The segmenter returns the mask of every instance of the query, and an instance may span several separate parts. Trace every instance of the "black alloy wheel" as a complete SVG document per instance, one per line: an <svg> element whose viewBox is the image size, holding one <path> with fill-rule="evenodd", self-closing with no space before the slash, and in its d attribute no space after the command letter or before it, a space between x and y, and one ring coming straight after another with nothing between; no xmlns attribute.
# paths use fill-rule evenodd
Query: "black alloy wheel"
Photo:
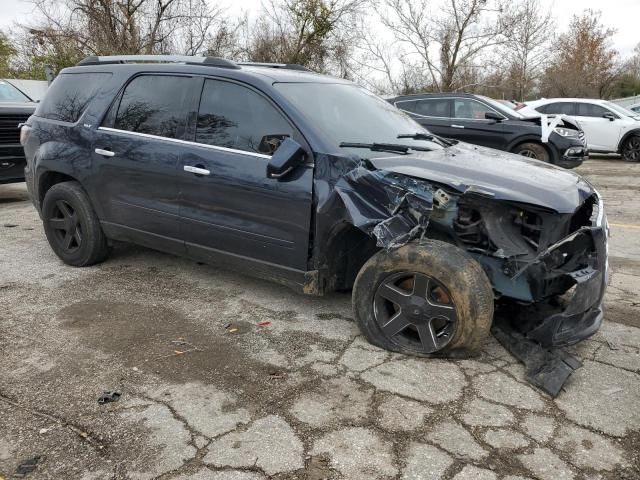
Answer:
<svg viewBox="0 0 640 480"><path fill-rule="evenodd" d="M47 220L49 225L53 231L53 237L63 251L70 254L75 252L82 246L83 230L79 216L72 206L65 200L60 199L56 201L50 216Z"/></svg>
<svg viewBox="0 0 640 480"><path fill-rule="evenodd" d="M636 162L640 161L640 136L636 136L634 135L625 141L622 153L623 159L630 161Z"/></svg>
<svg viewBox="0 0 640 480"><path fill-rule="evenodd" d="M425 354L434 353L442 349L451 341L457 328L458 316L450 293L441 282L423 273L411 272L399 272L386 277L379 286L374 297L374 314L375 320L383 334L391 342L402 348Z"/></svg>

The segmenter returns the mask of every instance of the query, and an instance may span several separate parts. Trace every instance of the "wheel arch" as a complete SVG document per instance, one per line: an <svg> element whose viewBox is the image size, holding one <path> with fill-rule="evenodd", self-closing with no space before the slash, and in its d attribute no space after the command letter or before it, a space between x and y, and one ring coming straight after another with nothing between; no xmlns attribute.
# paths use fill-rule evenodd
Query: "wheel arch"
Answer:
<svg viewBox="0 0 640 480"><path fill-rule="evenodd" d="M324 291L329 292L339 290L348 290L352 288L356 277L361 268L380 248L376 246L376 239L368 235L360 229L347 222L340 222L333 227L326 243L327 247L324 251L321 263L324 271Z"/></svg>
<svg viewBox="0 0 640 480"><path fill-rule="evenodd" d="M539 136L532 135L528 135L523 137L519 137L510 144L507 149L511 153L515 153L514 150L518 147L526 143L534 143L539 145L543 147L547 152L552 163L555 163L557 159L558 159L554 148L551 148L549 145L542 142Z"/></svg>
<svg viewBox="0 0 640 480"><path fill-rule="evenodd" d="M636 128L625 133L620 140L618 144L617 150L618 154L622 152L622 145L623 147L625 141L632 136L640 136L640 128Z"/></svg>
<svg viewBox="0 0 640 480"><path fill-rule="evenodd" d="M40 173L37 178L37 198L38 206L41 210L44 198L48 190L56 184L68 181L75 181L79 183L78 179L67 173L55 170L47 170Z"/></svg>

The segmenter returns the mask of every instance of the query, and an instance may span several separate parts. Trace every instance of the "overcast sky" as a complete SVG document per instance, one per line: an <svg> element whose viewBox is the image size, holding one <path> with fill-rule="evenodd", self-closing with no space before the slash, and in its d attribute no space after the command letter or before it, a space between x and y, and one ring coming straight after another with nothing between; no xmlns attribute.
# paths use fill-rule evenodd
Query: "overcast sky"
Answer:
<svg viewBox="0 0 640 480"><path fill-rule="evenodd" d="M565 30L573 14L579 13L583 10L589 8L603 11L602 21L608 26L617 30L614 39L614 47L625 56L630 54L635 46L640 42L640 0L606 0L606 10L603 6L604 0L541 0L543 4L550 6L556 19L559 30ZM0 28L5 28L15 22L24 22L28 21L32 8L27 0L0 0L2 4L2 10L0 16ZM261 0L219 0L215 4L228 5L227 10L229 14L235 14L245 10L250 13L260 8Z"/></svg>

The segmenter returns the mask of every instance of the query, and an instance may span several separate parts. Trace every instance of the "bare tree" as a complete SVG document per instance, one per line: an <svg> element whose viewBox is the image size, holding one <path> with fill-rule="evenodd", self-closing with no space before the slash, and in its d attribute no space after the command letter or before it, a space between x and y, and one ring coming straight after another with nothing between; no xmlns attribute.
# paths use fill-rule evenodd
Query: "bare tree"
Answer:
<svg viewBox="0 0 640 480"><path fill-rule="evenodd" d="M368 0L283 0L278 2L271 0L249 34L246 56L254 61L293 63L304 65L318 71L329 71L344 76L347 70L345 65L349 57L348 52L354 40L350 27L354 24Z"/></svg>
<svg viewBox="0 0 640 480"><path fill-rule="evenodd" d="M512 22L513 28L500 52L507 65L508 81L511 85L518 100L523 101L532 91L535 83L539 78L549 61L555 23L550 10L544 11L541 6L539 0L523 0L516 7L513 13L514 17Z"/></svg>
<svg viewBox="0 0 640 480"><path fill-rule="evenodd" d="M433 11L434 6L430 0L384 0L383 5L379 12L382 23L388 27L399 41L409 48L410 52L421 59L435 88L441 91L454 90L461 87L466 81L461 78L462 72L479 67L476 63L480 54L491 48L504 43L512 28L513 15L507 14L510 10L510 3L503 0L446 0L437 13Z"/></svg>
<svg viewBox="0 0 640 480"><path fill-rule="evenodd" d="M210 6L207 0L32 0L35 18L29 23L20 25L14 36L18 41L19 53L24 63L37 63L44 59L60 68L68 65L87 55L178 53L201 54L215 37L217 30L227 22L219 8Z"/></svg>
<svg viewBox="0 0 640 480"><path fill-rule="evenodd" d="M601 13L591 10L586 10L582 15L573 17L568 31L559 37L554 44L554 52L553 63L545 70L544 95L551 96L585 97L606 98L614 81L621 71L621 67L618 62L618 52L611 47L611 38L615 31L604 26L601 22Z"/></svg>

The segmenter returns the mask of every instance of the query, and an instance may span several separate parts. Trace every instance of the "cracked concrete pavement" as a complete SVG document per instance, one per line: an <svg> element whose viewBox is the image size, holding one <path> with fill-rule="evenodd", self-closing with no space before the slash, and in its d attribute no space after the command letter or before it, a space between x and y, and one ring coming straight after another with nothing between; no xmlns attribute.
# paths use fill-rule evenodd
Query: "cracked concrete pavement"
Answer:
<svg viewBox="0 0 640 480"><path fill-rule="evenodd" d="M598 335L570 349L585 362L554 401L525 382L523 367L492 338L486 340L481 357L463 360L425 360L386 352L365 343L353 322L349 294L336 294L321 298L299 296L280 286L133 246L118 245L107 263L79 270L61 264L48 247L37 214L28 201L24 184L0 187L0 478L12 478L18 464L37 455L43 456L30 478L57 479L152 479L239 480L290 479L392 479L583 480L640 478L640 249L639 165L612 160L590 161L580 169L605 196L612 228L611 257L613 276L606 300L606 322ZM96 398L107 389L123 393L119 402L99 405Z"/></svg>

